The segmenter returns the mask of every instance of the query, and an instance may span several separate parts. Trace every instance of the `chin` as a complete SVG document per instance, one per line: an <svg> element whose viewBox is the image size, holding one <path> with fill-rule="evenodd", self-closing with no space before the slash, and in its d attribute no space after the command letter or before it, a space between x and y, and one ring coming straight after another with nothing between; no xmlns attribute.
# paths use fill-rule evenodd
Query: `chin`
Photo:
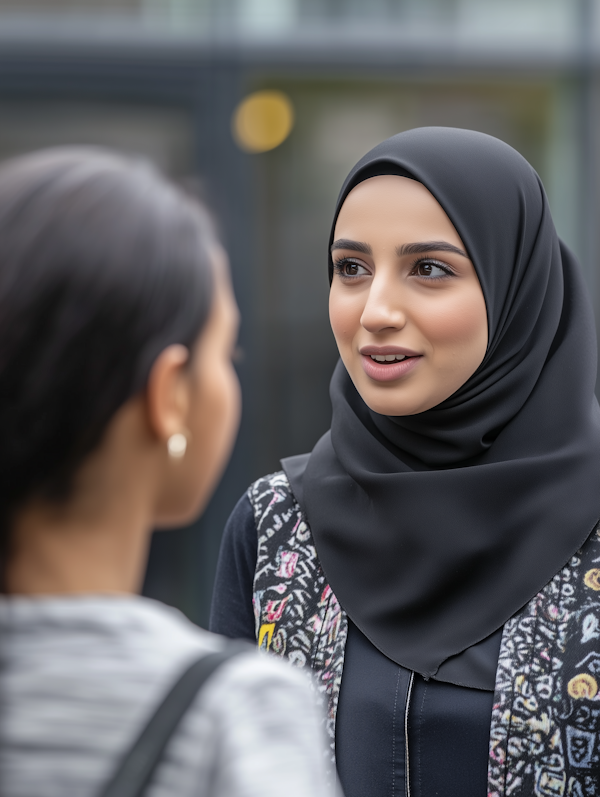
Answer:
<svg viewBox="0 0 600 797"><path fill-rule="evenodd" d="M374 412L381 415L396 417L410 416L418 414L427 410L436 405L422 401L407 402L406 399L402 400L394 401L392 397L388 396L384 398L376 396L366 396L362 393L361 396L369 408Z"/></svg>

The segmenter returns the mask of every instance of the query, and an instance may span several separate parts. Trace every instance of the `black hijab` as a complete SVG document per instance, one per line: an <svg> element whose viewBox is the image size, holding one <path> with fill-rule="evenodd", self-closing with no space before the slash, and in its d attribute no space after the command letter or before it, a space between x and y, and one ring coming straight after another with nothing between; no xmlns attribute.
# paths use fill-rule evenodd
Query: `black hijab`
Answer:
<svg viewBox="0 0 600 797"><path fill-rule="evenodd" d="M445 128L421 128L396 135L371 150L351 171L337 201L330 242L341 206L353 186L376 174L404 174L423 183L444 209L457 230L476 269L487 305L489 346L480 368L458 391L435 408L413 416L387 417L367 408L340 362L330 383L333 413L331 430L317 443L304 468L284 463L294 491L307 516L326 577L348 615L377 648L394 661L427 677L435 676L442 664L493 634L558 572L588 537L600 517L600 411L594 394L597 360L594 320L577 261L557 237L542 184L536 172L515 150L495 138L473 131Z"/></svg>

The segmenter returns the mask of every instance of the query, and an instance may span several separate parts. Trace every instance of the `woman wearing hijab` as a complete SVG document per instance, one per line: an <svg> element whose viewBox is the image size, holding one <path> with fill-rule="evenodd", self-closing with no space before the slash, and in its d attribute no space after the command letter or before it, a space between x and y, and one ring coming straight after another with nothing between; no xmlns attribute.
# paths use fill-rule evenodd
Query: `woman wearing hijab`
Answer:
<svg viewBox="0 0 600 797"><path fill-rule="evenodd" d="M310 454L282 461L283 471L256 481L235 508L224 537L214 597L212 628L233 637L256 637L260 646L311 670L329 708L328 729L346 797L458 795L597 795L600 781L600 541L596 528L600 515L600 413L594 393L597 358L593 316L577 262L557 236L539 176L519 154L499 140L469 130L426 128L402 133L373 148L351 171L338 198L330 239L330 318L341 358L331 380L332 426Z"/></svg>

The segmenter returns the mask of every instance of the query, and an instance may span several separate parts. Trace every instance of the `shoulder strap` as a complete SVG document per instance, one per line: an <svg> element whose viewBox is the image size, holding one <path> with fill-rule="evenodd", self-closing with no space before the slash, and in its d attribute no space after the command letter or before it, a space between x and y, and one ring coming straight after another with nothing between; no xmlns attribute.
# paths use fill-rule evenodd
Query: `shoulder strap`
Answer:
<svg viewBox="0 0 600 797"><path fill-rule="evenodd" d="M192 701L207 680L218 667L235 655L253 649L246 643L239 642L228 645L224 650L206 655L189 666L177 680L158 707L130 749L125 755L108 783L100 793L99 797L141 797L155 770L161 759L164 749Z"/></svg>

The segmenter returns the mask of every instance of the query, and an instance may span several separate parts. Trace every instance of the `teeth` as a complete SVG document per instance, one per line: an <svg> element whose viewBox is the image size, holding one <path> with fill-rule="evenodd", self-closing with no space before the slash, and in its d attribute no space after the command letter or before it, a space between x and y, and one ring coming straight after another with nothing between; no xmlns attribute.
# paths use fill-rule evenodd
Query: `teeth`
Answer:
<svg viewBox="0 0 600 797"><path fill-rule="evenodd" d="M404 355L396 355L392 354L390 355L370 355L371 359L372 359L378 362L387 362L402 361L407 357Z"/></svg>

